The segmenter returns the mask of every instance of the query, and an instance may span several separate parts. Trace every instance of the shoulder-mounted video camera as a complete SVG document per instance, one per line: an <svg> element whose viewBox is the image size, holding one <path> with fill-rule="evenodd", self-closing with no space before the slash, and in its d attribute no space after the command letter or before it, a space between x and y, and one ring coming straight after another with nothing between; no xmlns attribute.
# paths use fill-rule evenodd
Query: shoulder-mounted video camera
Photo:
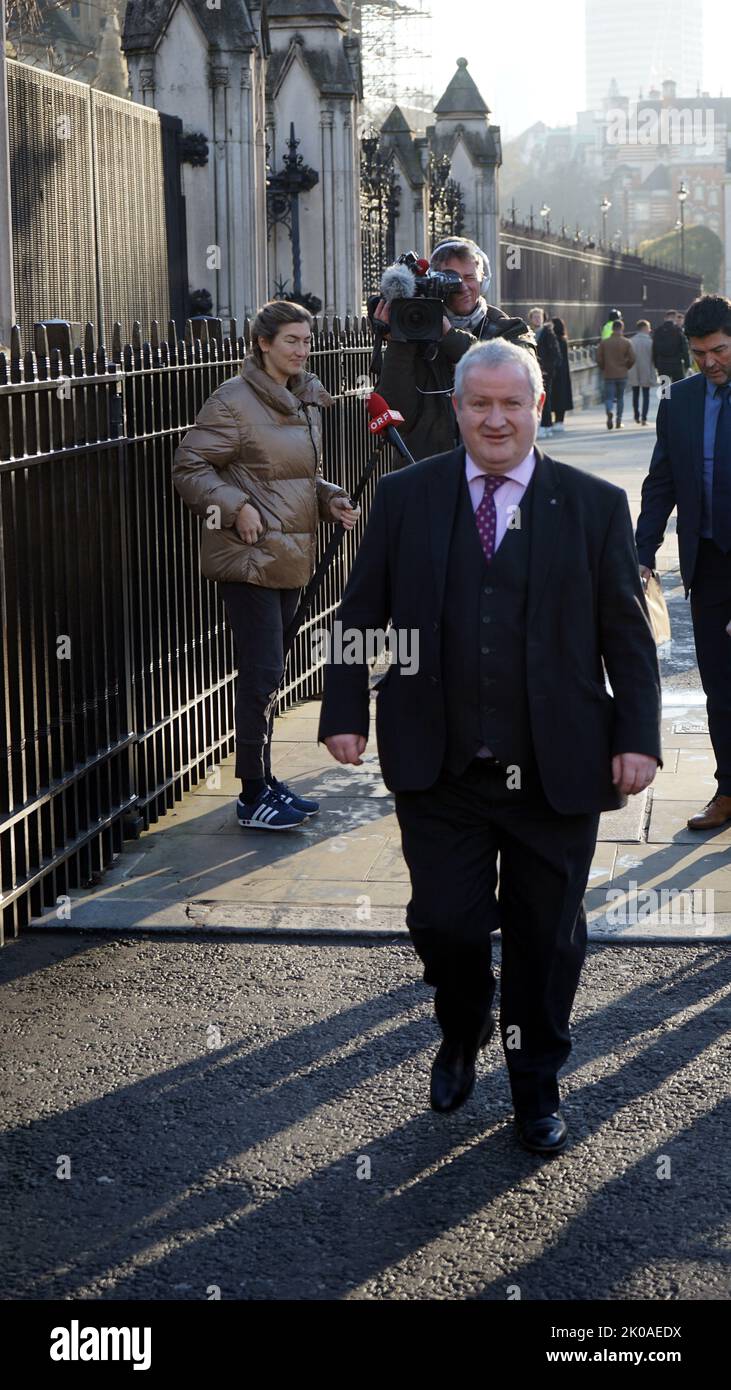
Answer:
<svg viewBox="0 0 731 1390"><path fill-rule="evenodd" d="M367 303L369 320L376 331L383 331L383 326L372 317L380 298L390 305L390 324L386 330L394 341L421 343L439 342L443 335L444 307L450 296L462 288L464 282L459 274L452 270L429 270L429 262L410 251L400 256L394 265L387 268L383 275L379 295L370 296Z"/></svg>

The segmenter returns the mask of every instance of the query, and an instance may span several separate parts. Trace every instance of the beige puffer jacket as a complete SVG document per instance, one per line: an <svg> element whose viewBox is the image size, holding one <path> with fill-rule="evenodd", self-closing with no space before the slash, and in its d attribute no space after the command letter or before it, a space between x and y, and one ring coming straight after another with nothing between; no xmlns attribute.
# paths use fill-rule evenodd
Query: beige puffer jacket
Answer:
<svg viewBox="0 0 731 1390"><path fill-rule="evenodd" d="M278 384L249 357L238 376L221 385L206 402L176 451L172 473L174 486L193 513L204 518L201 542L201 570L205 578L217 581L247 582L273 588L296 588L308 584L314 570L318 519L332 521L328 508L333 497L349 495L344 489L323 479L320 466L321 432L319 407L333 405L333 400L314 374L302 372L290 379L288 388ZM235 517L247 501L258 509L265 529L254 545L242 541L235 528Z"/></svg>

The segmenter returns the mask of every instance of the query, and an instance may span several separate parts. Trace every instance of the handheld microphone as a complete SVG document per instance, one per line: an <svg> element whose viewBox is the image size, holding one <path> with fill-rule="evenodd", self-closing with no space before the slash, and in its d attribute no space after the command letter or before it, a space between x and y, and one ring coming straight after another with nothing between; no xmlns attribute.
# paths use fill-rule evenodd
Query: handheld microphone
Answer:
<svg viewBox="0 0 731 1390"><path fill-rule="evenodd" d="M392 410L382 396L374 391L367 399L367 408L369 416L369 431L375 435L384 435L388 441L409 464L415 461L395 426L404 423L404 418L399 412Z"/></svg>

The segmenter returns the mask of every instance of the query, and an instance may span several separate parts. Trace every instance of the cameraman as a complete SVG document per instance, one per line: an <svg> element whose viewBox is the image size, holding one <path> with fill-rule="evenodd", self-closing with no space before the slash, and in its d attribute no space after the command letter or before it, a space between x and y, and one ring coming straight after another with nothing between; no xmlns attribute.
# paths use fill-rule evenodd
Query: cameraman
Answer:
<svg viewBox="0 0 731 1390"><path fill-rule="evenodd" d="M497 307L489 305L483 296L490 284L490 268L488 258L472 240L452 236L438 245L431 256L430 270L454 270L460 275L464 285L449 297L444 307L443 335L439 343L388 342L377 390L390 406L403 414L405 423L399 430L415 460L452 450L460 442L455 413L452 406L455 367L463 355L478 341L500 336L535 352L535 339L527 324L520 318L510 318ZM381 298L373 316L387 326L390 319L390 306Z"/></svg>

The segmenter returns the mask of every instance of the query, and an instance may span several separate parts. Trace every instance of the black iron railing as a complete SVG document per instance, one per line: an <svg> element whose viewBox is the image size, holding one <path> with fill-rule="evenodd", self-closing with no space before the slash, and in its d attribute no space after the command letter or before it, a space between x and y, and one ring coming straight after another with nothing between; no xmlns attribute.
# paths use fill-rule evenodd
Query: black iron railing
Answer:
<svg viewBox="0 0 731 1390"><path fill-rule="evenodd" d="M213 389L238 371L248 349L249 329L205 320L187 324L183 341L171 323L164 339L155 324L147 342L136 324L131 343L124 344L115 330L110 353L97 346L88 326L83 349L49 351L41 329L34 352L24 353L16 331L8 358L0 354L0 600L4 673L0 696L0 866L2 878L2 928L12 934L76 887L91 883L121 849L123 839L152 824L234 749L235 657L217 586L200 577L200 521L187 510L171 483L176 445ZM372 342L366 321L317 325L310 365L336 401L324 417L324 475L352 490L371 451L364 407ZM292 651L280 708L320 692L321 664L313 657L312 628L326 624L338 604L377 480L391 460L385 451L363 497L361 522L348 536Z"/></svg>

